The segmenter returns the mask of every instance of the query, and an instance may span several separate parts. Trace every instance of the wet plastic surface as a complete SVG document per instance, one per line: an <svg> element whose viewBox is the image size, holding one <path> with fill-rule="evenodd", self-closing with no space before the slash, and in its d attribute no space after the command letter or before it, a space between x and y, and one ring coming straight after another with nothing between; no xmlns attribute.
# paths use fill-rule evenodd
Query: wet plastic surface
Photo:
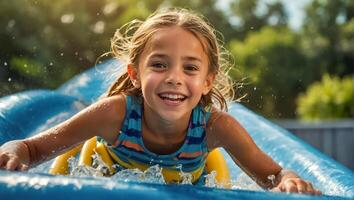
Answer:
<svg viewBox="0 0 354 200"><path fill-rule="evenodd" d="M331 199L354 198L354 177L353 172L310 146L283 129L277 126L266 119L256 114L239 104L232 103L228 112L237 119L247 130L260 148L268 154L285 168L292 169L305 179L310 181L327 196L316 197L304 195L284 194L257 191L235 190L227 190L185 185L167 185L113 181L107 178L81 178L57 176L35 173L25 173L0 171L0 197L6 197L6 199L19 199L27 198L34 199L48 197L55 199L76 198L95 199L105 197L111 197L127 199L201 199ZM46 129L67 119L100 97L106 90L117 74L111 70L117 68L118 63L110 61L95 67L75 77L55 91L42 90L28 91L0 98L0 145L9 140L25 138ZM224 151L231 173L231 177L235 178L241 171Z"/></svg>

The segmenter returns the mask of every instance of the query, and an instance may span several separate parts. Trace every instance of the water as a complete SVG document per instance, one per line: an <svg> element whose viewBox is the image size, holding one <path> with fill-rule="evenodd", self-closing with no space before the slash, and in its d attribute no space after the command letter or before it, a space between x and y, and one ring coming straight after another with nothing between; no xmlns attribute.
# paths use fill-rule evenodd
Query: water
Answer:
<svg viewBox="0 0 354 200"><path fill-rule="evenodd" d="M73 157L69 158L68 162L69 166L70 176L77 177L85 177L106 178L111 181L124 182L136 182L147 183L166 184L162 172L162 168L158 165L154 165L144 171L137 169L128 169L118 170L122 167L116 164L111 167L116 168L118 172L111 176L109 168L102 160L99 155L93 155L93 166L78 165L78 159ZM256 184L249 176L242 172L238 175L236 179L231 180L230 187L232 189L252 190L257 191L263 191L263 189ZM218 188L223 188L223 185L218 183L216 180L216 172L212 171L211 173L205 175L205 187ZM48 168L49 170L52 161L49 161L29 170L29 173L48 173ZM179 169L182 180L179 184L192 185L192 174L182 171L182 166L178 166L177 169Z"/></svg>
<svg viewBox="0 0 354 200"><path fill-rule="evenodd" d="M217 187L219 186L216 181L216 175L217 175L216 171L213 171L209 174L205 175L205 186L208 187Z"/></svg>
<svg viewBox="0 0 354 200"><path fill-rule="evenodd" d="M263 191L263 189L259 186L246 174L242 172L243 173L240 173L236 179L232 179L231 182L231 189L237 189L248 190L259 191Z"/></svg>

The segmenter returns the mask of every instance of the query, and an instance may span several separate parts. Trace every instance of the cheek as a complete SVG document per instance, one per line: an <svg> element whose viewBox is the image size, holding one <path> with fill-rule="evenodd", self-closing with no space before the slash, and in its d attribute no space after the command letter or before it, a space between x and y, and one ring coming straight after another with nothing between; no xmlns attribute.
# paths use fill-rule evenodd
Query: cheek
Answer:
<svg viewBox="0 0 354 200"><path fill-rule="evenodd" d="M158 74L154 73L146 73L148 74L144 74L143 79L141 79L142 87L143 90L149 90L151 91L159 82L161 78Z"/></svg>
<svg viewBox="0 0 354 200"><path fill-rule="evenodd" d="M189 85L195 90L198 92L202 92L203 87L204 88L205 83L206 82L201 79L190 79L189 81Z"/></svg>

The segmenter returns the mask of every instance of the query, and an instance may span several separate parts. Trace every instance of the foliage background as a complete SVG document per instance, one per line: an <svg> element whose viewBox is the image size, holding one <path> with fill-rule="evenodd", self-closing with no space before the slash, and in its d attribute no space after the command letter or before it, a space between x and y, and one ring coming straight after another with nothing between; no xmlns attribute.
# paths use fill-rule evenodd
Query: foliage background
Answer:
<svg viewBox="0 0 354 200"><path fill-rule="evenodd" d="M298 118L309 119L350 118L354 117L353 87L354 55L354 0L311 0L305 7L305 17L301 27L296 30L289 27L289 19L283 3L279 1L264 2L257 0L228 0L227 11L218 8L216 0L152 0L148 1L138 0L64 0L58 1L36 0L13 0L0 2L0 96L36 88L55 88L76 74L93 66L98 57L109 50L109 42L116 29L133 19L143 19L160 7L176 6L192 9L204 15L224 37L225 47L229 49L235 58L235 64L230 73L235 80L243 82L243 87L238 89L239 96L248 95L242 101L247 106L269 118ZM332 94L333 98L338 95L345 99L334 104L323 104L326 92ZM313 108L320 104L324 106L317 110ZM327 110L337 110L331 113ZM263 5L260 13L260 5ZM313 86L321 84L325 86Z"/></svg>

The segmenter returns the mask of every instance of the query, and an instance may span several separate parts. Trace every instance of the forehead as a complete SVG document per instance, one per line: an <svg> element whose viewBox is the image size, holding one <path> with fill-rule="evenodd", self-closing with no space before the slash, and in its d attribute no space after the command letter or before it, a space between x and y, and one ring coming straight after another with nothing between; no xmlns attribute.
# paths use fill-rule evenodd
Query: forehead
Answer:
<svg viewBox="0 0 354 200"><path fill-rule="evenodd" d="M166 27L157 29L155 33L151 37L147 43L145 47L143 54L155 51L164 51L161 53L178 53L184 56L197 57L200 59L206 60L207 56L205 52L202 44L199 38L192 33L178 26L171 27Z"/></svg>

